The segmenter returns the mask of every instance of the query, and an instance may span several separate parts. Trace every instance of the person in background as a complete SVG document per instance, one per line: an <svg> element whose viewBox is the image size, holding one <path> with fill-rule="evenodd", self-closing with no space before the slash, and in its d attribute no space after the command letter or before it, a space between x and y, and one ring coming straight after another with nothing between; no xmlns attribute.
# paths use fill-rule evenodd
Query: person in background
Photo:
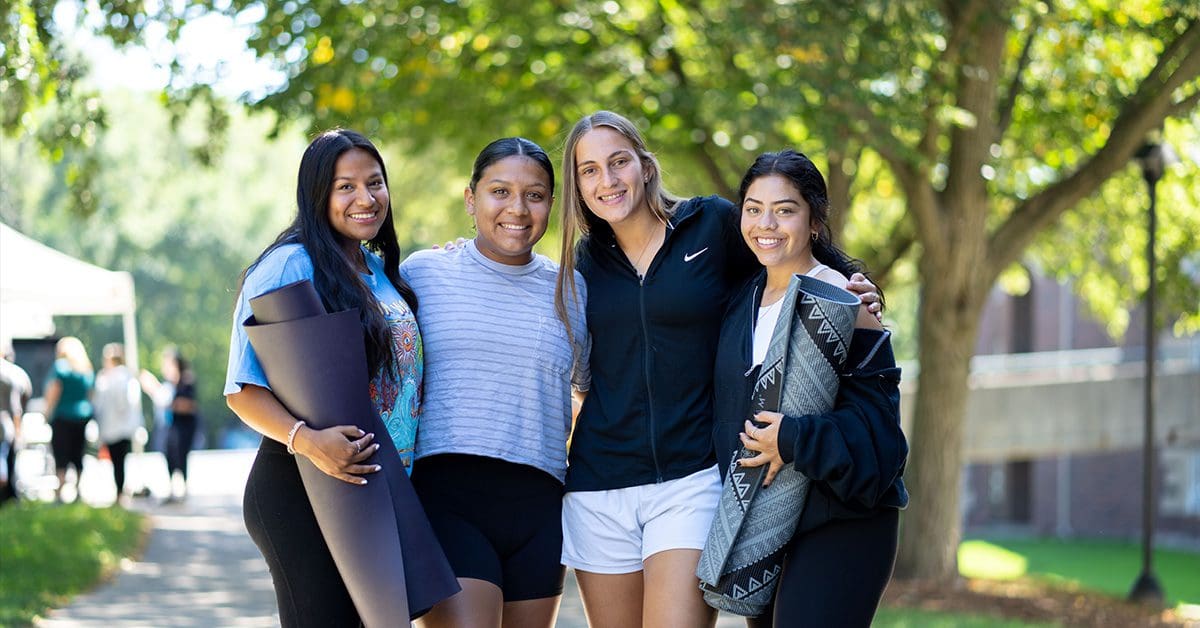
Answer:
<svg viewBox="0 0 1200 628"><path fill-rule="evenodd" d="M687 627L713 625L717 613L704 603L695 573L720 496L721 480L712 443L713 413L712 396L715 343L728 299L760 266L741 238L737 212L731 202L716 196L680 198L666 192L659 163L632 122L616 113L600 111L578 120L566 142L563 159L563 236L557 299L559 312L575 291L575 268L587 283L587 325L592 338L591 383L572 438L563 509L563 563L575 569L589 624L598 628L634 626ZM852 281L850 290L870 294L873 283Z"/></svg>
<svg viewBox="0 0 1200 628"><path fill-rule="evenodd" d="M166 374L172 367L163 365L164 358L160 352L160 367L163 373L163 378L159 379L150 371L143 369L138 375L138 383L142 384L142 391L149 397L154 422L150 426L150 436L146 445L147 451L158 451L163 457L163 462L167 462L168 449L167 443L170 432L170 403L175 400L175 383ZM143 484L142 488L133 494L134 497L150 497L151 493L149 484ZM167 495L174 495L174 481L169 470L167 476Z"/></svg>
<svg viewBox="0 0 1200 628"><path fill-rule="evenodd" d="M170 493L164 502L171 503L181 501L186 498L188 490L188 458L196 438L199 419L195 376L188 362L176 347L169 347L163 354L163 370L164 378L173 384L174 392L170 406L170 423L167 442L167 465L170 482ZM175 486L175 477L178 473L181 479L181 491L177 494Z"/></svg>
<svg viewBox="0 0 1200 628"><path fill-rule="evenodd" d="M161 381L146 369L142 369L139 375L139 383L151 402L153 411L153 421L149 434L147 450L161 453L165 456L167 452L167 441L170 423L170 407L175 395L174 384L168 380Z"/></svg>
<svg viewBox="0 0 1200 628"><path fill-rule="evenodd" d="M142 391L135 374L125 365L123 344L111 343L104 346L102 352L103 366L96 377L93 399L94 410L99 429L99 439L108 450L112 464L117 503L124 505L129 497L124 493L126 473L125 461L132 448L132 439L143 422L140 403Z"/></svg>
<svg viewBox="0 0 1200 628"><path fill-rule="evenodd" d="M782 466L790 463L812 481L797 530L788 545L773 605L764 615L747 620L750 628L798 625L868 627L891 575L897 549L898 511L906 506L909 498L902 479L908 448L899 420L899 372L891 349L890 335L873 316L860 309L840 380L834 409L820 415L786 416L776 412L760 412L754 417L762 426L749 422L753 387L780 313L780 304L793 275L807 275L843 288L851 275L862 267L834 245L828 225L829 203L824 178L808 157L792 150L761 154L746 173L740 186L741 232L747 244L764 268L733 298L723 322L716 352L714 441L722 473L728 472L732 453L744 445L758 455L739 461L742 466L769 465L765 480L768 485Z"/></svg>
<svg viewBox="0 0 1200 628"><path fill-rule="evenodd" d="M61 502L68 467L75 468L74 491L77 501L79 480L82 473L86 424L93 418L93 407L90 399L94 382L94 369L83 344L77 337L68 336L59 340L56 345L56 358L45 392L46 411L52 431L51 444L58 482L55 495L56 501Z"/></svg>
<svg viewBox="0 0 1200 628"><path fill-rule="evenodd" d="M16 457L21 442L20 433L22 416L32 394L32 383L27 373L13 361L13 353L11 343L5 340L0 358L0 505L10 500L18 500L19 496L16 485Z"/></svg>

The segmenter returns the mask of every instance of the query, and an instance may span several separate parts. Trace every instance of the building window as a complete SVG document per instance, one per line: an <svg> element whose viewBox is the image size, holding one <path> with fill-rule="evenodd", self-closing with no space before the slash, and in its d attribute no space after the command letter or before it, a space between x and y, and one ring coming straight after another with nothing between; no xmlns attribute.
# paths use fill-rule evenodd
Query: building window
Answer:
<svg viewBox="0 0 1200 628"><path fill-rule="evenodd" d="M1173 448L1161 450L1161 461L1162 481L1160 493L1160 510L1163 515L1186 516L1200 516L1200 449L1185 449Z"/></svg>

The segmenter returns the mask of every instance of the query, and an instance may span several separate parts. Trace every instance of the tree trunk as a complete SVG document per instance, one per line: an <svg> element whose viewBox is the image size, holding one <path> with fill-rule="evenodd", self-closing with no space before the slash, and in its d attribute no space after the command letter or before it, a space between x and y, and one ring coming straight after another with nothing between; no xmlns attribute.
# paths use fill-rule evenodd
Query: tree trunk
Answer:
<svg viewBox="0 0 1200 628"><path fill-rule="evenodd" d="M845 173L843 165L844 161L857 162L861 156L861 149L852 149L850 154L845 153L840 149L831 148L828 152L827 177L827 192L829 204L829 210L828 221L831 234L835 242L844 243L844 230L847 223L851 204L851 188L854 177Z"/></svg>
<svg viewBox="0 0 1200 628"><path fill-rule="evenodd" d="M988 267L988 191L981 173L996 133L995 100L1008 23L1002 0L987 0L986 11L976 14L969 5L947 5L964 11L950 15L953 22L969 29L974 45L966 49L955 83L955 104L974 115L976 122L951 127L946 184L937 202L929 206L910 196L910 207L915 211L923 252L919 263L922 291L919 313L919 383L910 438L911 448L906 482L912 498L905 520L896 573L901 576L947 581L957 578L956 555L961 534L960 483L970 359L974 351L983 304L998 269ZM905 189L919 191L925 183L908 181Z"/></svg>
<svg viewBox="0 0 1200 628"><path fill-rule="evenodd" d="M897 577L913 577L947 581L957 578L956 554L961 534L959 486L961 477L963 428L968 390L969 362L974 352L982 299L971 296L971 279L966 279L963 285L929 280L923 284L920 307L919 340L920 373L912 427L908 439L912 445L905 480L911 496L910 505L904 516L900 549L896 570ZM928 260L923 261L922 277L948 277L954 274L947 269L932 268L938 263ZM964 273L968 278L976 273Z"/></svg>

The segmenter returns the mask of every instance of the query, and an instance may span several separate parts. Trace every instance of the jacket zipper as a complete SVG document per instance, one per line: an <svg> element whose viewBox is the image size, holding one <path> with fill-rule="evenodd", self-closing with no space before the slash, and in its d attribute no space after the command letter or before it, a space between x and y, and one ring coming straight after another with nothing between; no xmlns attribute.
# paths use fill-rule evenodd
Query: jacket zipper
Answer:
<svg viewBox="0 0 1200 628"><path fill-rule="evenodd" d="M655 471L656 483L663 483L663 476L657 454L656 424L654 410L653 391L651 373L651 350L649 328L646 315L645 298L645 277L649 275L653 268L656 260L667 246L667 238L671 234L668 229L660 249L647 267L646 275L639 276L636 269L625 255L616 253L620 250L617 245L613 244L614 253L625 265L638 281L639 312L644 344L643 359L643 366L648 405L647 411L648 415L650 452Z"/></svg>
<svg viewBox="0 0 1200 628"><path fill-rule="evenodd" d="M755 285L750 302L750 307L748 312L750 333L748 342L743 342L742 347L742 356L749 367L742 376L748 377L755 367L753 354L754 340L754 333L756 332L757 320L756 314L759 302L759 286Z"/></svg>
<svg viewBox="0 0 1200 628"><path fill-rule="evenodd" d="M639 308L644 341L644 373L648 403L649 435L651 455L656 475L656 483L663 483L663 477L657 456L656 437L656 425L654 413L654 402L651 381L651 349L649 331L646 316L644 283L645 277L643 276L638 278L639 286ZM651 271L648 265L646 275Z"/></svg>

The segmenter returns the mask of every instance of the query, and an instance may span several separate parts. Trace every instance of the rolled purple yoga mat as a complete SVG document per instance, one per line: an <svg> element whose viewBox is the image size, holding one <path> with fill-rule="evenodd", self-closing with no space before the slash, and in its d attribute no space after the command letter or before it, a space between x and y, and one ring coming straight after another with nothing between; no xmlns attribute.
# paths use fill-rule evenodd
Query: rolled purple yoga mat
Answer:
<svg viewBox="0 0 1200 628"><path fill-rule="evenodd" d="M254 315L243 323L275 396L293 414L315 429L350 424L372 433L380 448L365 464L380 464L382 471L367 475L368 485L358 487L324 474L302 455L295 458L318 523L338 570L366 627L397 625L421 614L460 589L414 491L392 439L369 398L369 379L362 329L357 309L327 314L310 280L301 280L249 300Z"/></svg>

